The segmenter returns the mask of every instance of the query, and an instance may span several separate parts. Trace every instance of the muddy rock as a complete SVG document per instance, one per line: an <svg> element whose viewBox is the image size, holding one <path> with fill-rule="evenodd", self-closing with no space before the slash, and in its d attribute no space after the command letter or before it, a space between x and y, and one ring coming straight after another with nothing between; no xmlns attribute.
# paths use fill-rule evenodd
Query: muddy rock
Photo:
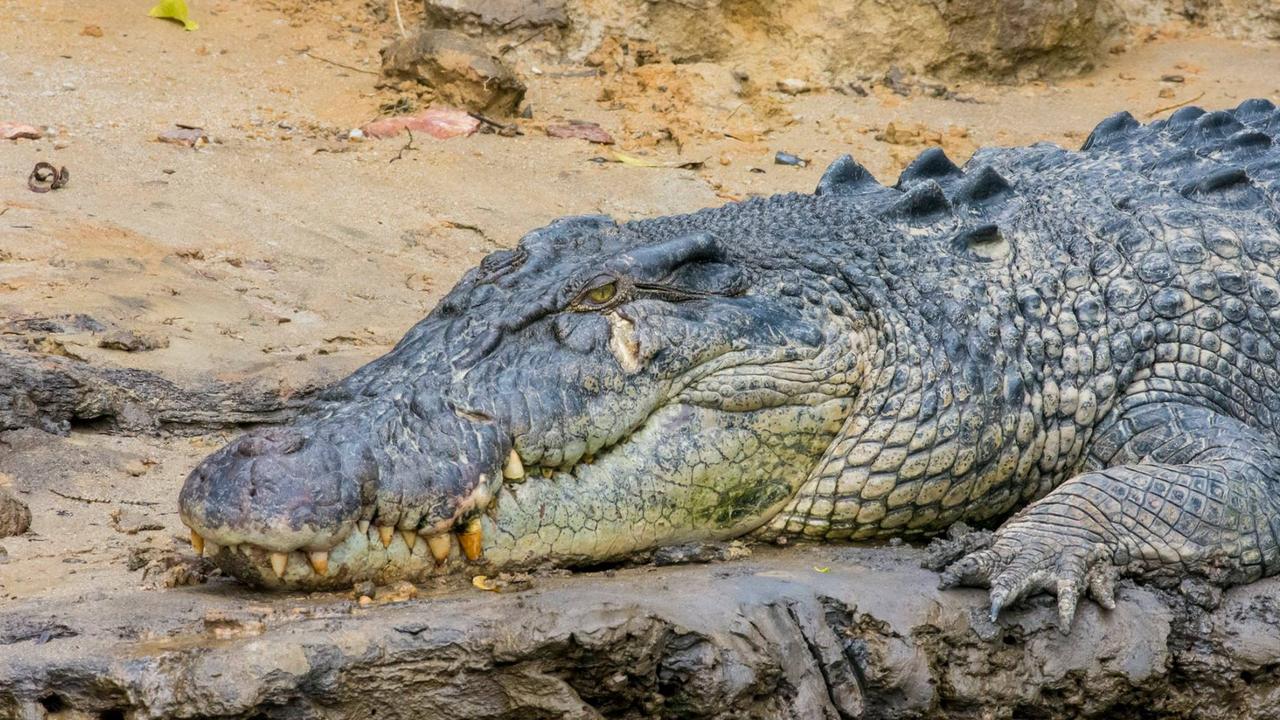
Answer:
<svg viewBox="0 0 1280 720"><path fill-rule="evenodd" d="M460 33L448 30L426 30L416 35L396 42L382 50L382 73L391 82L418 84L434 93L435 98L444 103L485 114L511 116L517 112L526 90L525 85L507 65L477 42Z"/></svg>
<svg viewBox="0 0 1280 720"><path fill-rule="evenodd" d="M169 346L169 339L163 336L132 330L116 330L103 335L98 341L98 347L129 352L139 352L165 348Z"/></svg>
<svg viewBox="0 0 1280 720"><path fill-rule="evenodd" d="M207 380L202 384L185 388L159 375L136 369L97 366L62 356L0 350L0 431L32 427L56 434L65 434L74 422L91 421L102 428L125 433L172 431L190 433L247 422L280 422L292 416L319 387L315 385L295 394L287 394L265 382L227 383Z"/></svg>
<svg viewBox="0 0 1280 720"><path fill-rule="evenodd" d="M575 718L1041 718L1120 717L1260 720L1280 713L1280 580L1273 579L1225 592L1221 607L1209 613L1172 594L1126 586L1113 612L1083 604L1070 637L1057 632L1053 603L1046 597L1006 613L996 624L985 618L984 591L938 591L936 574L919 568L920 549L758 548L750 559L704 565L633 569L545 578L524 592L482 592L461 581L396 603L357 602L350 594L291 596L256 594L219 577L198 588L107 591L92 604L19 602L0 608L0 688L0 716L42 717L50 703L70 711L136 718L184 717Z"/></svg>
<svg viewBox="0 0 1280 720"><path fill-rule="evenodd" d="M31 521L31 514L26 504L14 497L7 489L0 487L0 537L9 537L23 534L29 529Z"/></svg>
<svg viewBox="0 0 1280 720"><path fill-rule="evenodd" d="M1111 50L1131 47L1156 28L1201 28L1218 36L1262 40L1280 39L1280 7L1270 0L1185 1L1181 0L1072 0L1064 2L1029 2L1025 0L906 0L894 3L871 3L860 0L783 0L771 3L738 3L725 0L563 0L563 4L517 3L506 0L426 0L428 25L463 29L536 54L552 49L566 59L582 62L606 42L643 43L677 63L713 62L737 65L772 83L800 74L834 87L899 65L910 73L950 79L1021 81L1078 74L1100 64ZM522 23L550 30L533 39Z"/></svg>
<svg viewBox="0 0 1280 720"><path fill-rule="evenodd" d="M566 26L568 22L564 0L424 0L425 16L428 26L439 28L451 28L505 32L509 30Z"/></svg>

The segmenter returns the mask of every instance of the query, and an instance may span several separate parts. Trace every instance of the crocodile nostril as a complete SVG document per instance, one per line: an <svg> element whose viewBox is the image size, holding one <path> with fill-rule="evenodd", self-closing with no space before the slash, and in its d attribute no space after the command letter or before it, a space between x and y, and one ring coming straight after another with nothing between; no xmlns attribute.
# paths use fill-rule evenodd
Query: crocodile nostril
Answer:
<svg viewBox="0 0 1280 720"><path fill-rule="evenodd" d="M240 455L246 457L256 457L269 454L280 455L292 454L302 448L306 439L303 434L289 428L271 428L241 438L237 445L236 452Z"/></svg>

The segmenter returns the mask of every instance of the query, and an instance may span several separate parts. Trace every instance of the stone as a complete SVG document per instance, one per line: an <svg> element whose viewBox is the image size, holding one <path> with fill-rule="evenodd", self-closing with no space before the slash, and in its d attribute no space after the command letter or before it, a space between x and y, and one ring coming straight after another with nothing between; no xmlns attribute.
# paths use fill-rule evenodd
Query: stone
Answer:
<svg viewBox="0 0 1280 720"><path fill-rule="evenodd" d="M460 33L448 30L425 30L417 35L397 41L382 50L382 71L387 81L393 85L407 81L429 88L441 103L488 115L511 116L516 114L526 91L526 86L507 65L477 42Z"/></svg>
<svg viewBox="0 0 1280 720"><path fill-rule="evenodd" d="M31 521L31 512L25 503L15 497L6 488L0 488L0 537L6 537L20 535L24 533L29 529Z"/></svg>
<svg viewBox="0 0 1280 720"><path fill-rule="evenodd" d="M425 0L424 7L427 26L451 28L480 28L505 32L515 29L568 26L568 20L564 0Z"/></svg>
<svg viewBox="0 0 1280 720"><path fill-rule="evenodd" d="M98 341L98 347L129 352L139 352L167 348L170 340L164 336L132 330L116 330L102 335Z"/></svg>

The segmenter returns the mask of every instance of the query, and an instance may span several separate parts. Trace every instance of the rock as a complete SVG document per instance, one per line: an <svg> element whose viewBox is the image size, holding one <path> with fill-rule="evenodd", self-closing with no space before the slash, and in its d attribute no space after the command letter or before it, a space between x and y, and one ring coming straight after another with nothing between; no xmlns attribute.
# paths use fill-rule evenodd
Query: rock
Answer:
<svg viewBox="0 0 1280 720"><path fill-rule="evenodd" d="M73 420L91 420L117 432L152 432L162 427L169 431L202 431L217 427L232 427L243 423L280 422L294 415L324 383L319 379L292 392L266 380L249 378L239 382L222 382L208 377L185 386L150 372L125 368L99 367L65 357L0 348L0 431L31 427L57 434L66 434Z"/></svg>
<svg viewBox="0 0 1280 720"><path fill-rule="evenodd" d="M571 120L567 123L547 125L546 132L548 136L558 138L573 138L586 140L591 143L604 144L614 144L614 138L597 123L577 120Z"/></svg>
<svg viewBox="0 0 1280 720"><path fill-rule="evenodd" d="M518 29L549 27L565 27L568 23L564 0L424 0L427 25L437 27L494 30L502 32Z"/></svg>
<svg viewBox="0 0 1280 720"><path fill-rule="evenodd" d="M750 560L545 577L525 591L481 592L465 578L401 602L363 601L344 594L307 596L256 594L219 577L200 587L159 591L107 587L93 603L45 598L0 606L0 717L20 717L43 702L98 717L265 717L634 718L1038 718L1121 717L1259 720L1280 717L1280 578L1226 591L1220 608L1209 613L1174 594L1125 585L1112 612L1083 602L1070 637L1057 632L1054 603L1044 596L991 622L985 619L985 590L938 591L936 573L920 569L921 550L812 546L789 548L757 547Z"/></svg>
<svg viewBox="0 0 1280 720"><path fill-rule="evenodd" d="M6 488L0 488L0 537L6 537L20 535L24 533L29 529L31 521L31 513L26 504L16 498Z"/></svg>
<svg viewBox="0 0 1280 720"><path fill-rule="evenodd" d="M101 336L98 340L98 346L102 348L132 352L147 351L169 347L169 338L133 330L116 330Z"/></svg>
<svg viewBox="0 0 1280 720"><path fill-rule="evenodd" d="M208 136L202 128L182 125L178 125L173 128L164 131L157 135L157 141L164 143L173 144L192 148L208 143Z"/></svg>
<svg viewBox="0 0 1280 720"><path fill-rule="evenodd" d="M426 30L415 36L398 41L382 50L382 72L390 82L412 81L431 89L437 98L445 103L484 114L510 116L517 112L526 90L525 85L510 68L475 41L457 32L446 30Z"/></svg>
<svg viewBox="0 0 1280 720"><path fill-rule="evenodd" d="M803 80L795 78L785 78L777 82L777 89L787 95L797 95L809 92L811 88L809 84Z"/></svg>

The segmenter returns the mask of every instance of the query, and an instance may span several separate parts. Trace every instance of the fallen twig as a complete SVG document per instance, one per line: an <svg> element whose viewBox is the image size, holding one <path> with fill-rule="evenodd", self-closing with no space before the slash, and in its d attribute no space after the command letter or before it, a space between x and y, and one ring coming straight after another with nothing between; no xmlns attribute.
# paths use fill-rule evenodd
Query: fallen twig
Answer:
<svg viewBox="0 0 1280 720"><path fill-rule="evenodd" d="M529 35L529 36L513 44L505 46L501 51L503 55L543 35L549 28L549 26L543 26Z"/></svg>
<svg viewBox="0 0 1280 720"><path fill-rule="evenodd" d="M505 136L514 136L523 134L515 124L507 125L486 117L478 113L468 111L467 114L483 124L492 128L499 134Z"/></svg>
<svg viewBox="0 0 1280 720"><path fill-rule="evenodd" d="M414 139L411 130L406 127L405 130L408 135L408 142L403 146L400 149L396 156L389 161L389 164L401 159L403 155L406 151L414 150L415 152L418 148L414 147L413 144Z"/></svg>
<svg viewBox="0 0 1280 720"><path fill-rule="evenodd" d="M402 38L408 36L402 19L398 0L393 0L393 5L397 23Z"/></svg>
<svg viewBox="0 0 1280 720"><path fill-rule="evenodd" d="M303 54L320 61L350 70L372 75L380 75L381 73L349 65L320 56L314 54L308 51Z"/></svg>
<svg viewBox="0 0 1280 720"><path fill-rule="evenodd" d="M1184 101L1158 108L1150 112L1146 116L1148 119L1167 111L1172 110L1188 105L1201 99L1206 94L1203 91L1194 97Z"/></svg>
<svg viewBox="0 0 1280 720"><path fill-rule="evenodd" d="M50 488L51 493L63 498L88 504L111 504L116 503L121 504L152 507L160 504L157 502L126 500L109 500L71 495Z"/></svg>

